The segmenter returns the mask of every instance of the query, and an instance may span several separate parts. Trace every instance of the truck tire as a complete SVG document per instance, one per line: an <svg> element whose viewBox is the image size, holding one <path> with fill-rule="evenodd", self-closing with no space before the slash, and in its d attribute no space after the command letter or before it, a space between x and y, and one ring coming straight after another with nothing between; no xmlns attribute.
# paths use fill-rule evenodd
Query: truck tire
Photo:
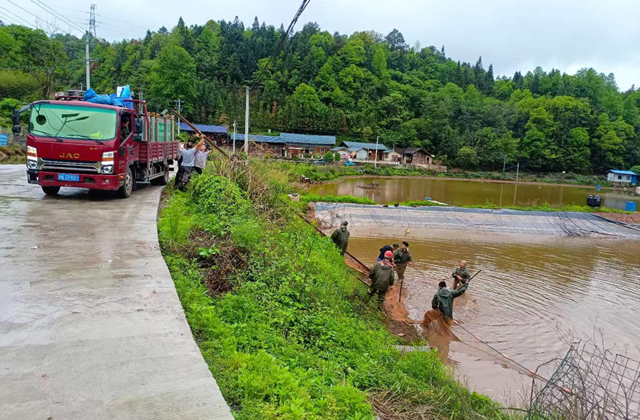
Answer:
<svg viewBox="0 0 640 420"><path fill-rule="evenodd" d="M57 195L60 189L60 187L58 186L42 186L42 188L43 192L47 195L53 196Z"/></svg>
<svg viewBox="0 0 640 420"><path fill-rule="evenodd" d="M167 166L166 164L163 175L164 176L153 179L151 182L153 185L157 185L164 186L168 184L170 177L170 173L168 164Z"/></svg>
<svg viewBox="0 0 640 420"><path fill-rule="evenodd" d="M131 168L129 167L126 172L125 179L123 184L118 191L118 195L122 198L128 198L131 194L133 190L135 181L133 175Z"/></svg>

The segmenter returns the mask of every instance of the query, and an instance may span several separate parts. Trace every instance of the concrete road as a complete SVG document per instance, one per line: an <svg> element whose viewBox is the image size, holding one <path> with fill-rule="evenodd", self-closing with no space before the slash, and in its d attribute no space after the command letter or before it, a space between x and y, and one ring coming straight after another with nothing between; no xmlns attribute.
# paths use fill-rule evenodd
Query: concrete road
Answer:
<svg viewBox="0 0 640 420"><path fill-rule="evenodd" d="M158 249L156 217L161 188L148 186L134 192L128 200L108 196L90 197L84 189L62 189L58 197L46 197L39 187L27 184L24 165L0 165L0 420L125 419L233 419L232 415L191 334L169 272Z"/></svg>

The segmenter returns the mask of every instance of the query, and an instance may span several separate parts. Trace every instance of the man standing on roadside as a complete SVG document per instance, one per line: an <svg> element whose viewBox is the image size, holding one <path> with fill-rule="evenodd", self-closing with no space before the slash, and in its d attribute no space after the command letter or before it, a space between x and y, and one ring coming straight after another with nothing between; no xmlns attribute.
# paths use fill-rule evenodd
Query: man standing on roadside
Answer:
<svg viewBox="0 0 640 420"><path fill-rule="evenodd" d="M348 223L347 221L343 221L340 228L336 229L331 236L332 240L343 256L347 250L349 238L350 234L347 228Z"/></svg>
<svg viewBox="0 0 640 420"><path fill-rule="evenodd" d="M401 248L396 250L393 256L393 258L396 268L395 268L398 275L398 279L402 281L404 280L404 275L407 265L412 265L412 258L409 249L409 243L403 240Z"/></svg>
<svg viewBox="0 0 640 420"><path fill-rule="evenodd" d="M389 287L394 284L394 273L392 259L394 254L390 251L386 251L383 260L378 262L370 272L369 277L371 280L371 286L369 290L369 301L377 292L378 296L378 309L380 310L384 309L384 304Z"/></svg>
<svg viewBox="0 0 640 420"><path fill-rule="evenodd" d="M196 153L200 146L204 144L204 139L203 136L195 146L192 140L188 141L185 149L181 150L181 154L182 162L176 175L175 185L176 189L182 190L189 182L194 166Z"/></svg>
<svg viewBox="0 0 640 420"><path fill-rule="evenodd" d="M467 263L465 260L462 260L459 267L452 274L453 280L454 278L453 290L457 290L461 284L463 285L469 280L470 276L468 271L466 267Z"/></svg>
<svg viewBox="0 0 640 420"><path fill-rule="evenodd" d="M392 246L388 245L383 246L379 251L380 251L379 255L377 259L378 262L383 260L384 259L384 255L386 251L390 251L393 253L399 248L399 244L395 242Z"/></svg>
<svg viewBox="0 0 640 420"><path fill-rule="evenodd" d="M198 173L198 174L202 174L202 172L206 165L208 156L210 152L205 144L202 144L197 152L196 151L194 166L194 171Z"/></svg>

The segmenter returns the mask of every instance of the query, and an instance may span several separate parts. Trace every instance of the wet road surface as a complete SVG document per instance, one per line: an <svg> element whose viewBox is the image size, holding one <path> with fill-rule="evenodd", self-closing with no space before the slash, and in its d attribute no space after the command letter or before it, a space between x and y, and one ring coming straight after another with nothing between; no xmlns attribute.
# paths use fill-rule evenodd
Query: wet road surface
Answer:
<svg viewBox="0 0 640 420"><path fill-rule="evenodd" d="M90 198L86 190L62 189L58 197L46 197L39 187L27 184L24 165L0 165L0 419L232 419L230 412L191 334L170 275L158 248L156 217L161 188L148 186L134 192L128 200L105 195Z"/></svg>

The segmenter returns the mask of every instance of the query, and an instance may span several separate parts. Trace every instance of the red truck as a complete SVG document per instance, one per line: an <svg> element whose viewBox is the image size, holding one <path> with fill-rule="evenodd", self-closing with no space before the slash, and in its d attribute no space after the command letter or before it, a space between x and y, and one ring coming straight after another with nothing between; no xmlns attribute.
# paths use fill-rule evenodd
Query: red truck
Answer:
<svg viewBox="0 0 640 420"><path fill-rule="evenodd" d="M123 198L129 197L136 185L148 183L159 185L167 185L172 163L177 160L180 154L179 145L174 136L175 121L173 117L149 114L144 101L130 100L136 110L125 107L84 102L79 96L60 96L53 100L36 101L13 113L13 133L20 133L20 117L22 112L30 111L27 138L27 179L30 184L39 184L47 195L56 195L62 187L87 188L91 190L114 190Z"/></svg>

